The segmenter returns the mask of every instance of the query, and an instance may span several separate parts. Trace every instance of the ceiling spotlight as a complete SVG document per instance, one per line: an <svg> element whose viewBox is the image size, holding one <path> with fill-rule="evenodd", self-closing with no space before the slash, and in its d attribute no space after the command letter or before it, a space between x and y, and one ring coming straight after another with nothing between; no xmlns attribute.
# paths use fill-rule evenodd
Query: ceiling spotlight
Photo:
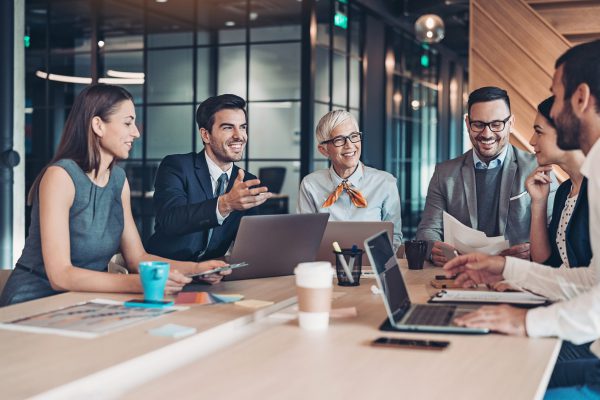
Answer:
<svg viewBox="0 0 600 400"><path fill-rule="evenodd" d="M442 19L438 16L434 14L427 14L418 18L415 24L415 32L417 40L427 43L437 43L441 41L444 37L445 31L444 23Z"/></svg>
<svg viewBox="0 0 600 400"><path fill-rule="evenodd" d="M235 22L233 21L226 21L225 24L225 26L230 27L231 27L235 26Z"/></svg>
<svg viewBox="0 0 600 400"><path fill-rule="evenodd" d="M258 13L254 12L250 12L249 14L249 18L251 21L255 21L258 17Z"/></svg>
<svg viewBox="0 0 600 400"><path fill-rule="evenodd" d="M158 3L165 3L169 0L154 0Z"/></svg>
<svg viewBox="0 0 600 400"><path fill-rule="evenodd" d="M103 48L105 44L106 43L102 40L99 40L98 43L97 42L99 48Z"/></svg>

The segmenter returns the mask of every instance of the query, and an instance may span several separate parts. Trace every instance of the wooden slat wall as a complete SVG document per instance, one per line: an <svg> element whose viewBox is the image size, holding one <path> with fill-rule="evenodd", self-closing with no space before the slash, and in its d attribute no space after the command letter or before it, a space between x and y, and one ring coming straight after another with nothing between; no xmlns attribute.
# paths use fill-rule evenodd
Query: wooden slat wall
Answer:
<svg viewBox="0 0 600 400"><path fill-rule="evenodd" d="M596 0L572 0L568 1L546 0L526 0L530 6L572 44L576 44L600 38L600 1Z"/></svg>
<svg viewBox="0 0 600 400"><path fill-rule="evenodd" d="M492 85L501 87L507 90L511 99L511 107L516 120L516 131L510 140L513 144L524 149L531 149L528 143L532 133L532 127L536 112L537 104L551 94L550 89L555 60L572 45L550 22L534 9L524 0L504 0L500 1L480 0L470 0L470 17L469 88L472 90L479 87ZM564 0L560 3L552 0L553 6L564 5ZM548 7L546 3L542 7Z"/></svg>
<svg viewBox="0 0 600 400"><path fill-rule="evenodd" d="M513 113L516 119L516 130L511 139L512 144L525 149L530 149L528 142L532 132L532 126L536 113L537 104L549 95L555 60L572 45L591 40L600 38L600 0L470 0L470 40L469 63L469 84L470 90L483 86L493 85L505 88L509 93ZM563 171L555 169L559 177L566 177Z"/></svg>

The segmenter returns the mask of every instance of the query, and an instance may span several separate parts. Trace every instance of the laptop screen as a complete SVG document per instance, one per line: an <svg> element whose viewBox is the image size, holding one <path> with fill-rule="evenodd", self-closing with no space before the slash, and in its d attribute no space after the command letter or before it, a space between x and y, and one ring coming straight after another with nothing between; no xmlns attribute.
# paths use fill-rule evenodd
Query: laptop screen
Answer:
<svg viewBox="0 0 600 400"><path fill-rule="evenodd" d="M402 277L392 245L386 232L382 232L368 241L368 248L372 258L372 262L380 281L388 306L389 310L392 314L394 321L399 321L410 307L410 302L408 293Z"/></svg>

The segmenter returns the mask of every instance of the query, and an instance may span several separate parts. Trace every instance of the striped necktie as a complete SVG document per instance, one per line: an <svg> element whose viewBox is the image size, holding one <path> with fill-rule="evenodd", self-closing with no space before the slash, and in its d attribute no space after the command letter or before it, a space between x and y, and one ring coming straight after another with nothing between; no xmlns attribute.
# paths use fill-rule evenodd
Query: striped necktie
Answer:
<svg viewBox="0 0 600 400"><path fill-rule="evenodd" d="M220 196L225 193L227 186L228 182L228 178L227 173L222 173L218 179L216 187L214 193L214 198L218 198ZM207 250L213 233L213 227L208 231L206 243L203 250L199 254L197 258L199 261L203 257Z"/></svg>

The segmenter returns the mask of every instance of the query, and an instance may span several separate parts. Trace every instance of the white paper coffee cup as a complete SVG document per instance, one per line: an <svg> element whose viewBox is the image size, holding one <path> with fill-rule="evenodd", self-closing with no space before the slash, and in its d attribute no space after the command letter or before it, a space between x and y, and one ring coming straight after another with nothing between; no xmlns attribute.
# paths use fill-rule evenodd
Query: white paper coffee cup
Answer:
<svg viewBox="0 0 600 400"><path fill-rule="evenodd" d="M299 324L301 328L309 330L324 330L328 328L329 318L329 313L331 306L334 270L329 262L311 262L307 263L299 263L295 270L299 312Z"/></svg>

